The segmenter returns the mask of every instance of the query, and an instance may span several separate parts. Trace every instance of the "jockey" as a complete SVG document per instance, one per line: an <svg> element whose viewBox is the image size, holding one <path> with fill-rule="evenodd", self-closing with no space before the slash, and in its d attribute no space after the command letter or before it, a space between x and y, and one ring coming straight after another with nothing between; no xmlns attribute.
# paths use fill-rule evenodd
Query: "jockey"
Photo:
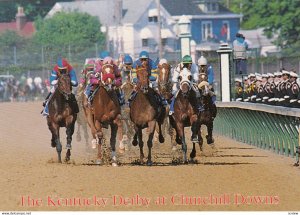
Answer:
<svg viewBox="0 0 300 215"><path fill-rule="evenodd" d="M51 72L50 81L51 87L52 85L50 92L46 98L43 104L44 108L45 107L42 113L44 115L49 115L48 106L48 104L51 98L51 96L55 91L58 80L58 72L66 72L70 77L72 86L77 87L78 85L78 83L75 71L71 65L70 65L66 59L62 58L60 58L57 62L57 64L56 64ZM74 94L72 94L71 101L75 108L77 109L73 110L78 113L79 111L77 102Z"/></svg>
<svg viewBox="0 0 300 215"><path fill-rule="evenodd" d="M203 105L201 104L200 99L201 96L197 86L193 85L196 84L197 83L199 78L198 75L198 67L194 62L193 64L191 56L187 55L186 55L182 58L182 62L179 64L177 66L174 70L174 73L172 79L173 84L172 91L173 96L171 101L169 115L171 115L174 113L174 109L175 99L177 95L179 82L178 78L179 78L180 73L183 68L186 68L190 70L192 75L192 81L194 84L193 84L191 89L192 89L195 91L198 102L197 106L199 106L197 108L195 107L199 112L204 111Z"/></svg>
<svg viewBox="0 0 300 215"><path fill-rule="evenodd" d="M133 65L133 73L134 71L136 74L136 70L138 66L141 66L145 63L143 62L147 62L147 69L149 77L150 82L152 83L152 87L154 88L158 85L155 83L157 76L157 64L153 60L149 58L149 53L146 51L141 51L139 55L139 59L136 60ZM135 78L134 77L133 81L135 84L139 81L137 80L139 79Z"/></svg>
<svg viewBox="0 0 300 215"><path fill-rule="evenodd" d="M141 51L139 55L139 59L138 59L134 62L133 67L132 76L134 76L136 74L136 70L138 66L141 66L146 63L147 67L148 75L150 83L150 87L152 88L158 93L159 97L158 99L160 100L159 102L164 106L168 105L167 101L166 100L158 91L157 79L158 75L157 66L158 62L153 60L149 58L149 53L146 51ZM133 85L138 83L138 81L137 77L133 77ZM132 101L136 94L136 92L133 92L129 100L130 101Z"/></svg>
<svg viewBox="0 0 300 215"><path fill-rule="evenodd" d="M84 93L88 99L94 90L94 85L98 83L98 76L100 76L96 74L99 74L95 72L95 60L91 59L89 59L84 66L84 68L82 72L81 73L82 75L80 81L83 86L85 83L85 89Z"/></svg>
<svg viewBox="0 0 300 215"><path fill-rule="evenodd" d="M133 79L132 75L133 71L132 72L133 61L130 55L125 55L123 60L123 64L121 69L122 73L122 82L125 83L127 81L131 82ZM135 76L136 78L136 74L135 72Z"/></svg>
<svg viewBox="0 0 300 215"><path fill-rule="evenodd" d="M103 66L108 64L113 66L115 79L114 80L114 84L117 88L116 89L116 93L118 97L120 105L124 105L125 103L125 99L123 94L119 88L120 88L122 84L122 80L121 73L118 67L112 58L108 56L109 57L105 57L103 61ZM106 77L102 75L102 81L105 81L106 79Z"/></svg>
<svg viewBox="0 0 300 215"><path fill-rule="evenodd" d="M216 96L214 92L213 86L214 80L214 73L213 68L212 66L207 64L207 59L203 56L201 56L198 60L198 67L201 68L201 67L204 68L204 71L207 71L207 79L209 86L209 93L211 97L211 102L210 106L212 113L213 118L215 118L216 117L217 109L215 102L216 102Z"/></svg>

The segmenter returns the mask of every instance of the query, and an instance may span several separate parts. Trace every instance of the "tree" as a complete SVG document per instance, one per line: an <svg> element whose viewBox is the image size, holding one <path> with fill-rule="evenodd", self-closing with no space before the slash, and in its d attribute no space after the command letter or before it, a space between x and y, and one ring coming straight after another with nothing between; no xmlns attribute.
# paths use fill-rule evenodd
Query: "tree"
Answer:
<svg viewBox="0 0 300 215"><path fill-rule="evenodd" d="M228 0L223 2L223 4L229 3L230 9L234 12L243 14L243 21L241 25L243 29L255 29L263 26L266 35L270 38L276 35L277 39L275 40L275 44L282 48L284 52L293 53L300 48L300 28L299 24L300 16L300 1L292 0L270 0L266 1L250 0Z"/></svg>
<svg viewBox="0 0 300 215"><path fill-rule="evenodd" d="M47 19L39 19L35 22L37 31L34 37L34 40L44 45L52 45L63 46L71 44L75 44L79 46L86 46L97 43L104 40L104 35L100 31L101 24L97 18L85 13L72 12L70 13L61 12L56 14L51 18Z"/></svg>
<svg viewBox="0 0 300 215"><path fill-rule="evenodd" d="M0 35L0 46L1 48L8 47L19 47L23 46L26 42L26 39L17 34L15 31L8 31L10 30L6 31Z"/></svg>

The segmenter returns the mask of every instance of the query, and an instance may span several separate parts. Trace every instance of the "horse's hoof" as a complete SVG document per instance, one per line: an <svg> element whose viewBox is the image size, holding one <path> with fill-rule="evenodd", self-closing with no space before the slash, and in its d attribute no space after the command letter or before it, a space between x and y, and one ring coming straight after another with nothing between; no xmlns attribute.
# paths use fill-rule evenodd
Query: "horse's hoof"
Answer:
<svg viewBox="0 0 300 215"><path fill-rule="evenodd" d="M152 166L153 164L154 163L150 160L147 161L147 166Z"/></svg>
<svg viewBox="0 0 300 215"><path fill-rule="evenodd" d="M185 159L184 164L188 164L188 160L186 160Z"/></svg>
<svg viewBox="0 0 300 215"><path fill-rule="evenodd" d="M66 162L70 161L70 157L66 157L64 161Z"/></svg>
<svg viewBox="0 0 300 215"><path fill-rule="evenodd" d="M112 165L112 167L117 167L119 165L115 162L113 162Z"/></svg>
<svg viewBox="0 0 300 215"><path fill-rule="evenodd" d="M159 141L160 143L164 143L165 140L163 136L161 136L163 135L159 136Z"/></svg>
<svg viewBox="0 0 300 215"><path fill-rule="evenodd" d="M137 146L138 145L138 141L137 140L133 140L132 143L133 146Z"/></svg>
<svg viewBox="0 0 300 215"><path fill-rule="evenodd" d="M95 162L96 165L101 165L102 163L103 162L99 159L98 158Z"/></svg>

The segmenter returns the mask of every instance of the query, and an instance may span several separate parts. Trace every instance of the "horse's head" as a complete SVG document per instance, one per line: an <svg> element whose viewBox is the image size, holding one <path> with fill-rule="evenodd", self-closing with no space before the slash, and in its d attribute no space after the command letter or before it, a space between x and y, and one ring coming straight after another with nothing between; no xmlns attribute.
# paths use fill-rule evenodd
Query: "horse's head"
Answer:
<svg viewBox="0 0 300 215"><path fill-rule="evenodd" d="M159 87L163 90L167 88L167 84L168 84L171 71L171 67L165 59L161 59L158 65L158 83Z"/></svg>
<svg viewBox="0 0 300 215"><path fill-rule="evenodd" d="M206 81L207 83L208 79L207 70L207 66L205 65L200 65L199 68L199 83L203 82L201 81Z"/></svg>
<svg viewBox="0 0 300 215"><path fill-rule="evenodd" d="M69 74L65 73L59 73L58 78L58 90L65 96L66 100L68 100L72 92L71 83L70 77Z"/></svg>
<svg viewBox="0 0 300 215"><path fill-rule="evenodd" d="M198 86L199 89L203 97L204 96L208 96L210 91L209 88L209 83L206 81L202 81Z"/></svg>
<svg viewBox="0 0 300 215"><path fill-rule="evenodd" d="M112 85L115 78L114 71L114 65L111 58L107 59L105 58L103 63L101 77L102 82L108 89L112 89Z"/></svg>
<svg viewBox="0 0 300 215"><path fill-rule="evenodd" d="M148 72L146 68L147 67L141 66L136 68L137 72L138 84L138 88L142 90L144 93L148 92L149 84Z"/></svg>
<svg viewBox="0 0 300 215"><path fill-rule="evenodd" d="M183 94L187 94L191 88L191 85L192 75L190 70L186 68L183 68L180 73L179 76L180 88L183 93Z"/></svg>

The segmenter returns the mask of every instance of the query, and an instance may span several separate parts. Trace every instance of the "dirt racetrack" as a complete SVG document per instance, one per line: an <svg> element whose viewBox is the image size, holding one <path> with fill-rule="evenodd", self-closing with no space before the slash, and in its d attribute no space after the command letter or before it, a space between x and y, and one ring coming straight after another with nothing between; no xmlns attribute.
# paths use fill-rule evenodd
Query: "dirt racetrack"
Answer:
<svg viewBox="0 0 300 215"><path fill-rule="evenodd" d="M150 210L171 211L176 210L211 211L245 210L300 211L299 199L300 189L300 167L293 167L294 159L288 158L219 136L215 136L215 148L204 145L204 151L201 155L197 146L197 156L198 164L178 165L171 165L172 158L169 137L165 143L154 147L153 154L154 165L151 167L135 165L134 160L138 159L138 148L132 147L130 151L120 157L121 166L117 167L91 165L96 152L90 150L86 151L84 143L76 141L75 134L73 138L73 147L70 165L56 163L57 159L56 150L50 147L50 133L47 127L45 118L40 116L41 102L31 103L0 103L0 143L1 147L0 164L0 210L8 211L12 210L33 211L40 210L44 211L53 210L61 211L68 210L115 210ZM60 136L64 147L65 143L65 128ZM191 150L190 142L187 149ZM63 157L66 152L63 148Z"/></svg>

